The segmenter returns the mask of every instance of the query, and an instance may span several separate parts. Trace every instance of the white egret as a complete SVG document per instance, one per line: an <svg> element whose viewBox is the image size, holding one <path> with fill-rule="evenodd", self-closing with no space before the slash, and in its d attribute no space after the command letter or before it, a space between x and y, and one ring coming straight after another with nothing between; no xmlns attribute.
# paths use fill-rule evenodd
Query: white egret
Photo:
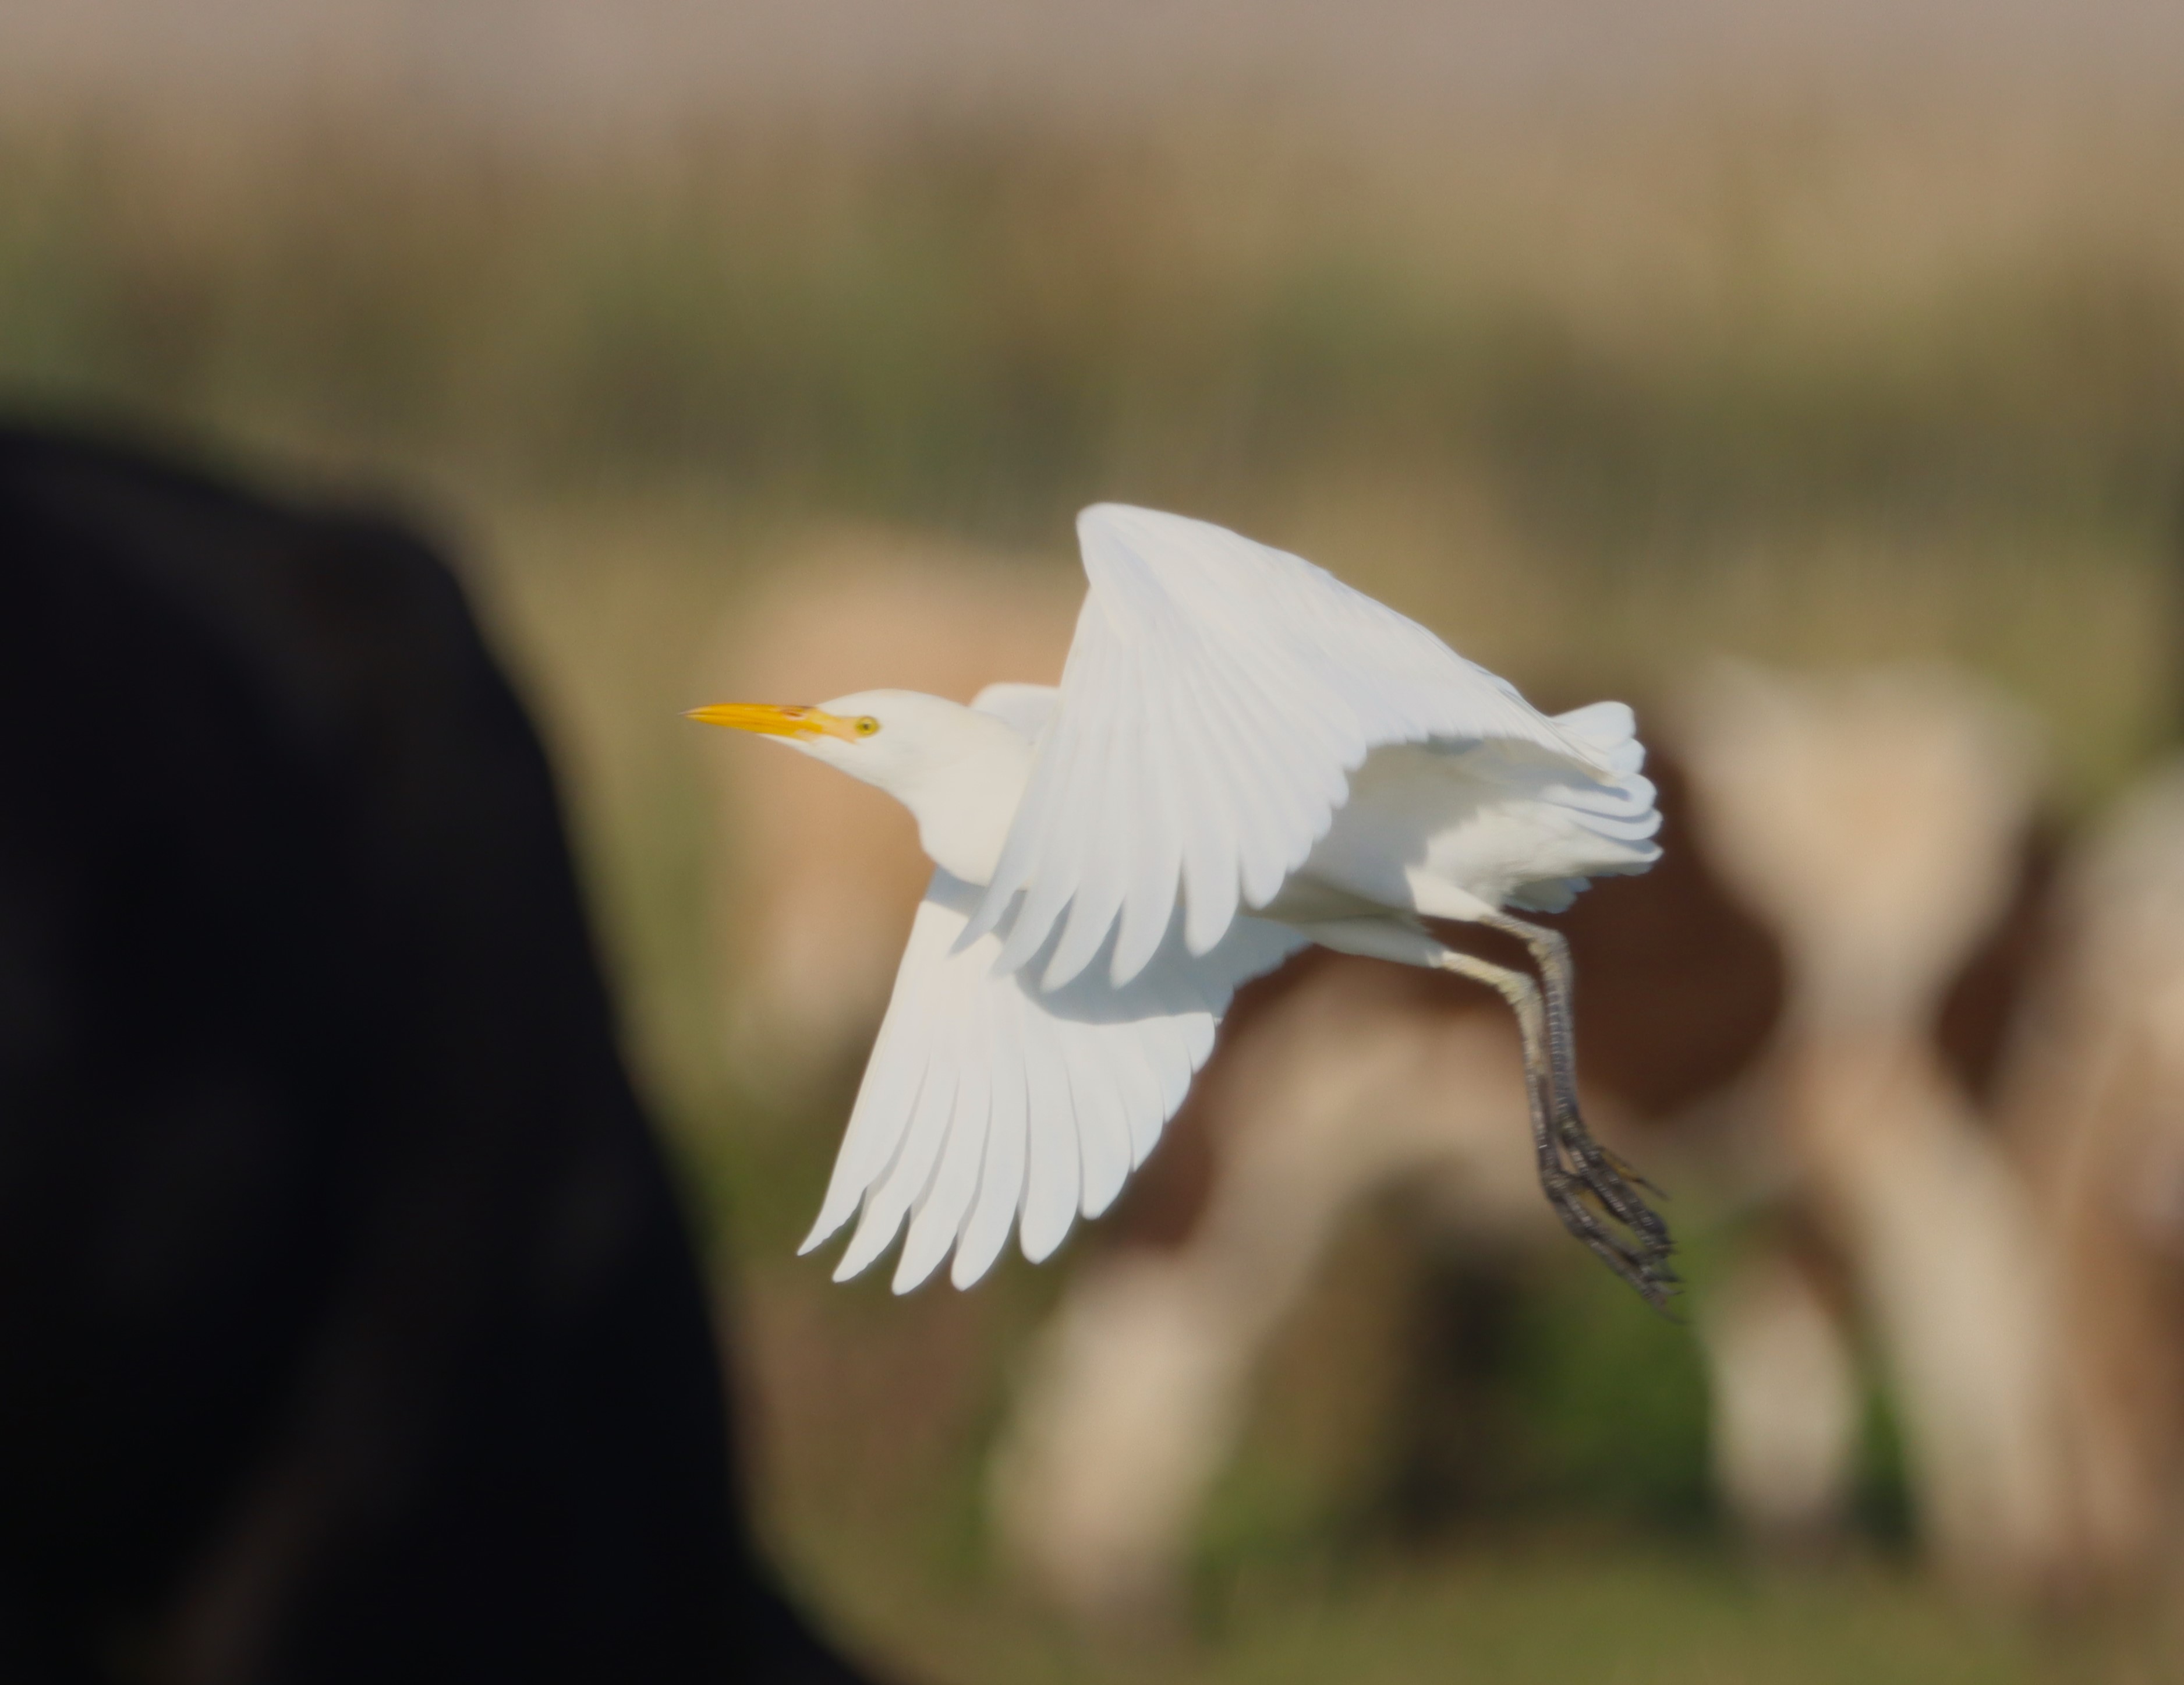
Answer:
<svg viewBox="0 0 2184 1685"><path fill-rule="evenodd" d="M1105 1211L1176 1112L1236 988L1308 943L1474 978L1507 998L1522 1029L1538 1166L1546 1194L1567 1226L1657 1305L1671 1286L1667 1228L1585 1128L1575 1103L1568 950L1560 935L1507 910L1559 911L1592 876L1642 871L1658 857L1658 817L1630 709L1610 701L1551 718L1417 624L1301 560L1206 522L1128 506L1100 504L1078 519L1089 589L1059 687L992 684L968 706L914 692L873 689L814 706L727 704L692 710L692 718L766 735L883 789L910 809L933 866L807 1253L862 1213L835 1278L866 1269L908 1225L894 1286L918 1286L951 1251L959 1287L985 1275L1015 1225L1028 1259L1050 1256L1072 1224ZM1471 921L1518 937L1536 959L1540 979L1448 946L1427 919Z"/></svg>

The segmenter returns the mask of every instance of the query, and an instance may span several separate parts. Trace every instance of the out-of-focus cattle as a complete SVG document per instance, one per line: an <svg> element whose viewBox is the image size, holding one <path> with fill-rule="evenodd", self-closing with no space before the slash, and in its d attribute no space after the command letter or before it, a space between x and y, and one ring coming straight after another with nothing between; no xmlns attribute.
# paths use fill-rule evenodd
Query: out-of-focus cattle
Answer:
<svg viewBox="0 0 2184 1685"><path fill-rule="evenodd" d="M1693 1308L1713 1383L1715 1468L1726 1504L1758 1535L1786 1542L1826 1535L1847 1509L1866 1353L1876 1354L1903 1423L1908 1475L1926 1548L1959 1583L1998 1592L2066 1590L2084 1579L2114 1527L2080 1474L2064 1286L2025 1179L1982 1113L2042 925L2043 865L2035 734L2014 709L1970 682L1936 671L1806 680L1725 668L1642 715L1667 820L1664 860L1647 876L1598 884L1563 917L1579 974L1580 1084L1602 1133L1651 1169L1755 1236L1729 1278ZM994 1518L1013 1554L1061 1602L1094 1619L1156 1607L1177 1582L1199 1504L1237 1438L1262 1344L1311 1279L1342 1218L1377 1190L1403 1184L1483 1246L1557 1243L1530 1177L1515 1038L1500 1002L1459 981L1314 954L1244 993L1183 1113L1118 1211L1096 1230L1028 1361L994 1463ZM1050 680L1058 671L1073 579L1015 620L990 609L973 649L952 622L989 570L932 559L913 580L901 554L840 557L820 631L800 609L742 611L738 639L783 655L764 694L802 700L876 680L844 637L845 602L885 601L883 681L967 695L991 677ZM870 1034L922 870L908 829L825 810L782 780L760 878L729 890L729 926L781 920L738 988L793 1013L831 929L784 884L890 881L893 910L837 952L822 1005L832 1046ZM758 761L747 754L728 770L743 813Z"/></svg>
<svg viewBox="0 0 2184 1685"><path fill-rule="evenodd" d="M2075 1470L2094 1513L2088 1545L2093 1567L2112 1577L2141 1577L2177 1526L2184 1454L2184 765L2171 763L2131 791L2076 851L2059 886L2055 952L2037 985L1996 1106L2044 1218L2042 1238L2064 1264Z"/></svg>
<svg viewBox="0 0 2184 1685"><path fill-rule="evenodd" d="M2077 1573L2082 1518L2065 1458L2060 1294L2023 1180L1975 1109L1975 1091L1987 1085L2008 1001L1973 999L1981 1046L1953 1074L1945 1046L1953 987L1994 995L1993 970L2020 965L2026 951L2008 916L2025 896L2026 845L2038 792L2033 730L2005 705L1942 672L1887 672L1825 682L1730 670L1679 700L1671 733L1692 773L1692 832L1727 888L1781 943L1787 994L1765 1057L1751 1074L1738 1127L1746 1197L1778 1208L1804 1241L1763 1253L1708 1325L1728 1491L1748 1513L1779 1524L1791 1508L1764 1470L1812 1479L1820 1414L1835 1422L1838 1495L1851 1466L1852 1400L1826 1398L1820 1375L1847 1375L1857 1324L1869 1334L1892 1382L1922 1532L1941 1565L1971 1586L2036 1589ZM1794 1406L1779 1370L1795 1327L1809 1392ZM1841 1352L1831 1361L1818 1355L1830 1321Z"/></svg>
<svg viewBox="0 0 2184 1685"><path fill-rule="evenodd" d="M400 528L364 514L292 507L116 449L0 429L0 1677L20 1682L724 1681L849 1685L854 1678L766 1586L736 1516L713 1321L663 1163L621 1063L542 751L441 561Z"/></svg>
<svg viewBox="0 0 2184 1685"><path fill-rule="evenodd" d="M1757 1533L1786 1543L1825 1535L1845 1511L1861 1414L1860 1332L1878 1347L1908 1426L1909 1470L1930 1548L1948 1571L1975 1587L2039 1587L2075 1570L2079 1517L2063 1461L2057 1302L2014 1173L1970 1114L1970 1091L1990 1076L2015 948L1991 946L2024 890L2024 852L2036 789L2026 734L2013 712L1966 683L1928 675L1799 682L1741 672L1687 691L1649 733L1663 793L1665 857L1646 878L1595 886L1565 917L1584 1007L1579 1060L1589 1108L1627 1153L1728 1203L1766 1236L1698 1313L1713 1386L1716 1470L1726 1502ZM1490 1004L1457 990L1415 990L1394 1011L1397 982L1351 963L1291 979L1278 1003L1238 1018L1177 1130L1208 1138L1215 1167L1195 1211L1162 1240L1110 1252L1079 1271L1034 1361L996 1467L996 1512L1017 1551L1057 1597L1091 1617L1128 1613L1173 1584L1190 1515L1229 1442L1208 1430L1241 1414L1255 1353L1344 1213L1385 1186L1431 1185L1454 1222L1546 1243L1520 1174L1524 1105L1506 1025ZM1192 1329L1188 1365L1164 1361L1183 1322Z"/></svg>

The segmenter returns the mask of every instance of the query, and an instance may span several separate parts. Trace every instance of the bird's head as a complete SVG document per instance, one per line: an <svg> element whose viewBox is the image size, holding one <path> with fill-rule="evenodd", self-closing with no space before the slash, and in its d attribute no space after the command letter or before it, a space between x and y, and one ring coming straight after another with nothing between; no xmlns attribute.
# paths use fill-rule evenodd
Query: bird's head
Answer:
<svg viewBox="0 0 2184 1685"><path fill-rule="evenodd" d="M689 717L771 738L880 789L908 806L918 823L922 845L929 856L965 882L989 882L1029 773L1032 745L1001 718L941 698L902 690L872 690L840 697L821 705L723 704L691 710Z"/></svg>
<svg viewBox="0 0 2184 1685"><path fill-rule="evenodd" d="M913 804L924 789L967 761L1017 741L1003 723L950 700L911 691L878 689L848 695L819 705L721 704L690 710L688 717L773 739Z"/></svg>

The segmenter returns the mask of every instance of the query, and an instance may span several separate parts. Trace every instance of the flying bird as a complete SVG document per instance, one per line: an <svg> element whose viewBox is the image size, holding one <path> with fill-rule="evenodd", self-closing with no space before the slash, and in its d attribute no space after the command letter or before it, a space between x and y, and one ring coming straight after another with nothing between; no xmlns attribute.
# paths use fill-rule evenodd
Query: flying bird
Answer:
<svg viewBox="0 0 2184 1685"><path fill-rule="evenodd" d="M983 1276L1016 1227L1028 1259L1050 1256L1075 1220L1106 1211L1178 1108L1237 987L1308 945L1450 972L1496 988L1514 1008L1522 1035L1535 1148L1544 1193L1565 1225L1656 1306L1673 1287L1668 1229L1640 1194L1644 1181L1591 1139L1575 1102L1569 952L1560 934L1512 912L1558 912L1595 876L1644 871L1658 856L1658 818L1630 708L1610 701L1550 717L1423 628L1306 561L1205 522L1106 503L1083 511L1077 525L1089 587L1059 687L994 683L967 706L919 693L877 689L814 705L722 704L691 710L690 718L766 736L886 791L910 809L933 865L818 1219L803 1252L860 1218L835 1279L861 1273L907 1228L893 1283L898 1293L921 1285L950 1254L958 1287ZM1540 975L1492 963L1446 944L1425 921L1469 921L1520 939Z"/></svg>

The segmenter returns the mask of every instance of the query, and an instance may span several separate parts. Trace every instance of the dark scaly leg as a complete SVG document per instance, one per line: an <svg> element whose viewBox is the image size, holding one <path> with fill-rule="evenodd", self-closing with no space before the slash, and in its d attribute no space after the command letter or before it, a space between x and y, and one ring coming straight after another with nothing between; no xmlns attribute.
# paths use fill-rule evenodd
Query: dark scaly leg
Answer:
<svg viewBox="0 0 2184 1685"><path fill-rule="evenodd" d="M1441 970L1486 984L1507 999L1518 1018L1522 1039L1531 1126L1542 1189L1564 1225L1657 1308L1663 1308L1677 1279L1667 1263L1671 1244L1666 1226L1586 1131L1577 1111L1569 1040L1568 954L1556 934L1525 925L1518 934L1543 940L1548 995L1530 975L1451 948L1416 921L1379 915L1300 923L1294 927L1312 940L1334 951Z"/></svg>
<svg viewBox="0 0 2184 1685"><path fill-rule="evenodd" d="M1596 1142L1584 1123L1578 1105L1574 1068L1574 969L1567 941L1560 931L1496 912L1476 921L1523 940L1539 968L1545 992L1558 1131L1573 1156L1599 1180L1596 1191L1618 1219L1665 1250L1669 1241L1665 1223L1646 1206L1639 1191L1661 1192L1620 1158Z"/></svg>
<svg viewBox="0 0 2184 1685"><path fill-rule="evenodd" d="M1656 1308L1663 1309L1678 1279L1667 1264L1671 1245L1666 1225L1651 1210L1586 1132L1576 1111L1566 1010L1557 1028L1552 982L1547 992L1524 974L1443 946L1433 962L1437 968L1487 984L1507 999L1519 1022L1535 1147L1543 1191L1563 1225ZM1589 1194L1629 1235L1616 1232L1585 1198ZM1567 1002L1567 950L1562 955Z"/></svg>

